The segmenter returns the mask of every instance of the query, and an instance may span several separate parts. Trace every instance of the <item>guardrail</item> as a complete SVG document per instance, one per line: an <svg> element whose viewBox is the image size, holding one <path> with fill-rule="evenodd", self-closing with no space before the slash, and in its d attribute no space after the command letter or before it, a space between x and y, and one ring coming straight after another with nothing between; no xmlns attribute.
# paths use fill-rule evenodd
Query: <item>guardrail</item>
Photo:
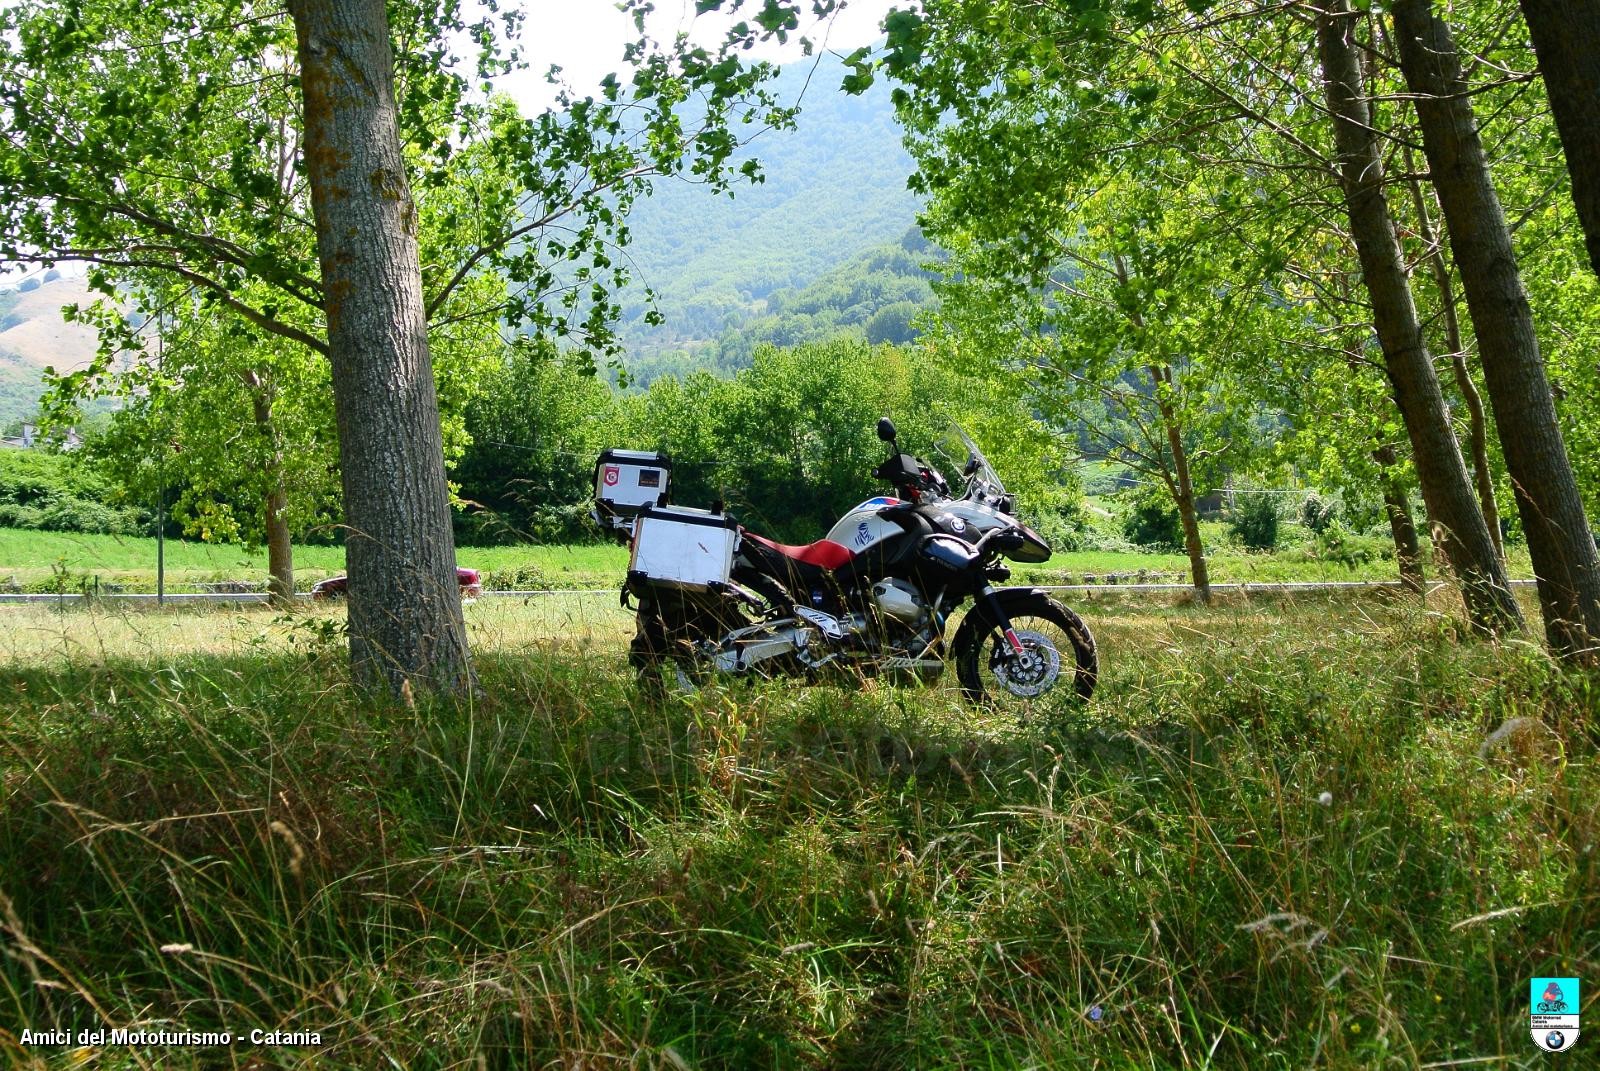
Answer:
<svg viewBox="0 0 1600 1071"><path fill-rule="evenodd" d="M1267 594L1318 591L1404 589L1401 581L1223 582L1211 584L1211 591ZM85 595L81 593L28 593L0 592L0 604L50 605L111 604L155 605L164 600L154 593L107 593ZM1186 592L1194 590L1190 583L1113 583L1109 584L1044 585L1025 585L1053 592ZM264 592L166 593L164 603L184 605L226 604L245 605L266 603L270 597ZM500 590L483 592L481 598L531 598L555 596L620 596L620 589L562 589L558 590ZM1533 586L1536 581L1519 579L1508 582L1514 587ZM311 602L310 593L297 593L295 597L298 602ZM1435 582L1429 585L1433 591L1443 585Z"/></svg>
<svg viewBox="0 0 1600 1071"><path fill-rule="evenodd" d="M197 604L218 603L245 604L266 602L269 596L263 592L203 592L168 593L162 596L152 593L107 592L85 594L80 592L62 593L28 593L0 592L0 604L82 604L151 603ZM309 594L296 594L297 600L310 600Z"/></svg>

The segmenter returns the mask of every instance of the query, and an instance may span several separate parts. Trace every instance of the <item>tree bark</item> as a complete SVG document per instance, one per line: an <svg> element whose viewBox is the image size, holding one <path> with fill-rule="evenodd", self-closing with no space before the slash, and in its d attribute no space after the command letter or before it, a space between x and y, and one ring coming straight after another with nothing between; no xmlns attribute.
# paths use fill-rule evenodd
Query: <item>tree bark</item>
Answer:
<svg viewBox="0 0 1600 1071"><path fill-rule="evenodd" d="M294 590L292 544L287 516L288 507L287 494L280 472L275 478L273 485L264 497L266 546L268 553L269 575L269 603L280 608L288 608L294 604Z"/></svg>
<svg viewBox="0 0 1600 1071"><path fill-rule="evenodd" d="M1492 634L1522 622L1470 483L1422 333L1384 190L1383 163L1363 86L1359 56L1353 37L1356 20L1348 0L1327 0L1316 18L1317 39L1348 213L1388 373L1412 446L1419 482L1431 516L1446 530L1445 550L1460 581L1470 621L1475 629Z"/></svg>
<svg viewBox="0 0 1600 1071"><path fill-rule="evenodd" d="M296 31L305 116L305 161L311 189L325 299L346 523L350 646L355 680L404 692L408 682L445 692L471 685L471 673L459 595L435 384L428 347L417 243L418 214L410 193L398 136L388 18L383 0L289 0Z"/></svg>
<svg viewBox="0 0 1600 1071"><path fill-rule="evenodd" d="M1481 395L1472 379L1460 326L1455 288L1437 236L1433 228L1422 183L1416 178L1410 148L1404 149L1406 170L1414 175L1409 182L1418 218L1419 234L1427 248L1426 257L1439 292L1445 328L1445 335L1456 383L1468 411L1469 421L1469 443L1473 460L1473 474L1482 513L1497 554L1504 563L1505 554L1487 442L1487 417Z"/></svg>
<svg viewBox="0 0 1600 1071"><path fill-rule="evenodd" d="M1425 579L1418 536L1406 491L1398 476L1393 470L1399 459L1393 445L1385 444L1374 451L1372 456L1381 468L1381 485L1385 511L1395 548L1400 581L1407 589L1419 594L1424 591Z"/></svg>
<svg viewBox="0 0 1600 1071"><path fill-rule="evenodd" d="M267 380L256 370L247 370L242 376L251 396L253 420L267 447L268 488L263 497L263 524L269 564L269 603L280 608L292 606L294 598L292 543L288 523L288 498L282 459L272 415L272 391Z"/></svg>
<svg viewBox="0 0 1600 1071"><path fill-rule="evenodd" d="M1449 27L1432 13L1431 0L1397 0L1393 14L1402 72L1415 101L1426 153L1474 328L1496 423L1535 572L1548 643L1558 655L1591 657L1600 638L1600 561L1565 448L1509 230L1492 182Z"/></svg>
<svg viewBox="0 0 1600 1071"><path fill-rule="evenodd" d="M1186 449L1183 443L1182 431L1170 404L1159 396L1162 386L1171 382L1171 370L1151 367L1150 372L1157 395L1157 402L1173 461L1172 493L1184 532L1186 552L1190 563L1192 581L1197 601L1208 604L1211 597L1208 565L1198 524L1195 497Z"/></svg>
<svg viewBox="0 0 1600 1071"><path fill-rule="evenodd" d="M1600 5L1591 0L1521 0L1521 6L1536 52L1572 182L1572 192L1593 270L1600 275Z"/></svg>

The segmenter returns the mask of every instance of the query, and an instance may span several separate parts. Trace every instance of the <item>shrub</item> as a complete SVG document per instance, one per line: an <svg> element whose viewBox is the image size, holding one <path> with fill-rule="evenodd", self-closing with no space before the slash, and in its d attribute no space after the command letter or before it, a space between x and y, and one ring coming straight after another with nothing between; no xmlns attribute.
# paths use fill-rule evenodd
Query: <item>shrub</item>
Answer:
<svg viewBox="0 0 1600 1071"><path fill-rule="evenodd" d="M0 502L0 527L37 530L43 527L44 509L34 506Z"/></svg>
<svg viewBox="0 0 1600 1071"><path fill-rule="evenodd" d="M139 534L142 529L142 516L138 510L114 507L95 501L73 497L51 498L34 504L0 503L0 526L21 529L124 535Z"/></svg>
<svg viewBox="0 0 1600 1071"><path fill-rule="evenodd" d="M1389 538L1351 533L1342 524L1334 523L1318 535L1316 540L1318 557L1325 561L1339 563L1353 569L1376 560L1393 560L1395 553L1394 545Z"/></svg>
<svg viewBox="0 0 1600 1071"><path fill-rule="evenodd" d="M545 505L535 508L529 518L530 532L538 541L548 543L567 543L593 541L597 534L597 529L589 517L590 502L586 499L576 503Z"/></svg>
<svg viewBox="0 0 1600 1071"><path fill-rule="evenodd" d="M0 450L0 527L110 534L137 534L144 530L145 512L137 507L112 505L108 500L114 492L108 482L72 456L41 450Z"/></svg>
<svg viewBox="0 0 1600 1071"><path fill-rule="evenodd" d="M75 498L65 498L52 501L43 510L43 527L49 530L105 534L125 534L127 527L123 512L98 502Z"/></svg>
<svg viewBox="0 0 1600 1071"><path fill-rule="evenodd" d="M1340 499L1324 496L1313 490L1302 503L1300 510L1300 523L1313 533L1320 534L1326 531L1333 525L1341 521L1343 513Z"/></svg>
<svg viewBox="0 0 1600 1071"><path fill-rule="evenodd" d="M1066 511L1036 514L1028 518L1032 526L1050 545L1054 551L1059 553L1080 551L1088 548L1094 536L1079 510Z"/></svg>
<svg viewBox="0 0 1600 1071"><path fill-rule="evenodd" d="M73 456L37 450L0 450L0 502L39 505L42 500L67 497L104 501L113 491L111 484Z"/></svg>
<svg viewBox="0 0 1600 1071"><path fill-rule="evenodd" d="M1280 518L1280 508L1275 496L1268 493L1245 493L1236 496L1236 505L1229 511L1226 522L1231 536L1246 548L1261 551L1274 549L1278 541Z"/></svg>
<svg viewBox="0 0 1600 1071"><path fill-rule="evenodd" d="M529 591L552 590L552 584L543 571L531 563L524 563L515 566L505 567L490 570L482 577L485 590L502 591Z"/></svg>
<svg viewBox="0 0 1600 1071"><path fill-rule="evenodd" d="M1158 492L1144 491L1135 499L1129 512L1124 518L1122 527L1123 535L1129 542L1143 547L1170 550L1180 549L1184 543L1181 520L1175 507L1165 495Z"/></svg>

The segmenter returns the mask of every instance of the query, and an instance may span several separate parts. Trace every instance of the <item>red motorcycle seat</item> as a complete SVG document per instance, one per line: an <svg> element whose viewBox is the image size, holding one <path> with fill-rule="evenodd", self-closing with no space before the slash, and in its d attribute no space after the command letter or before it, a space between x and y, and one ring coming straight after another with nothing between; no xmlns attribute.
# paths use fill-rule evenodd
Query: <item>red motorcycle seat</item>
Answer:
<svg viewBox="0 0 1600 1071"><path fill-rule="evenodd" d="M743 536L791 559L828 570L838 569L849 562L854 555L847 547L825 538L807 545L799 546L780 544L744 529Z"/></svg>

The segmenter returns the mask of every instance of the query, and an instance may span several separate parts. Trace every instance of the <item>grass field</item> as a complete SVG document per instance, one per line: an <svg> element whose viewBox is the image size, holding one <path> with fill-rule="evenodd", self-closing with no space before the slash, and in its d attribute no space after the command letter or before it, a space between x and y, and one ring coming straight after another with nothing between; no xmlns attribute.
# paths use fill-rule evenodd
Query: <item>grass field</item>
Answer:
<svg viewBox="0 0 1600 1071"><path fill-rule="evenodd" d="M0 586L9 578L18 585L30 590L46 588L58 576L66 575L66 590L77 591L84 579L125 586L130 590L154 590L157 548L155 539L0 528ZM457 554L459 563L533 587L600 587L617 585L626 567L627 549L611 545L527 546L464 548ZM165 548L167 580L171 590L189 590L200 584L231 580L265 581L267 566L265 550L247 553L237 547L168 539ZM304 591L316 580L345 571L342 546L308 545L295 547L296 586Z"/></svg>
<svg viewBox="0 0 1600 1071"><path fill-rule="evenodd" d="M81 590L85 584L116 585L131 591L155 590L155 539L0 529L0 588L8 582L28 591ZM460 547L457 562L483 571L490 587L518 590L616 587L626 570L627 550L614 545ZM1223 543L1218 526L1206 535L1218 546L1210 559L1213 582L1387 580L1395 578L1395 564L1378 556L1352 564L1318 557L1304 549L1288 549L1270 554L1249 553ZM1122 552L1062 552L1040 567L1017 567L1018 581L1053 583L1102 582L1111 575L1127 580L1187 583L1189 562L1183 554ZM165 548L168 590L196 590L200 585L233 580L266 581L265 551L249 554L235 547L169 540ZM318 579L344 572L343 549L336 546L302 546L295 549L296 585L303 591ZM1525 548L1511 548L1512 576L1531 577Z"/></svg>
<svg viewBox="0 0 1600 1071"><path fill-rule="evenodd" d="M965 707L951 688L724 686L656 708L636 702L622 664L627 618L602 596L486 601L467 607L483 689L473 700L386 702L353 694L343 665L339 613L0 610L0 1063L21 1067L1304 1068L1544 1066L1527 1033L1527 981L1534 973L1600 978L1600 784L1593 737L1600 679L1556 669L1532 642L1465 640L1454 607L1365 598L1223 599L1210 609L1116 595L1084 605L1102 648L1104 675L1096 700L1020 725ZM318 1046L21 1048L20 1030L55 1027L318 1032ZM1510 716L1531 719L1487 747L1485 736Z"/></svg>

